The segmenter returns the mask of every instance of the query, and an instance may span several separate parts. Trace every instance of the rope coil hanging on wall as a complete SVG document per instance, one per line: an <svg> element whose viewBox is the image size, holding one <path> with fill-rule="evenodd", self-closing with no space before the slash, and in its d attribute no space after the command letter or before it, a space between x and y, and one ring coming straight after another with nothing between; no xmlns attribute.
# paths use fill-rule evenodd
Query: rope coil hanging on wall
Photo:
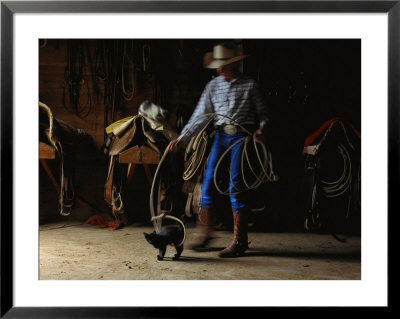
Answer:
<svg viewBox="0 0 400 319"><path fill-rule="evenodd" d="M305 146L303 152L305 155L305 175L308 192L306 196L308 211L304 224L305 230L314 230L323 228L327 228L333 233L335 225L344 222L341 218L342 214L338 208L339 204L343 205L345 210L344 219L347 220L359 209L361 204L360 199L361 174L360 141L361 136L351 123L345 122L337 118L326 122L315 132L306 139Z"/></svg>
<svg viewBox="0 0 400 319"><path fill-rule="evenodd" d="M66 110L67 110L82 118L86 117L90 114L92 107L92 100L88 78L86 69L87 65L88 48L84 40L69 40L67 44L67 62L64 73L64 81L62 102ZM86 102L82 105L82 96L84 96L83 89L86 93ZM66 94L68 94L68 101L67 103Z"/></svg>

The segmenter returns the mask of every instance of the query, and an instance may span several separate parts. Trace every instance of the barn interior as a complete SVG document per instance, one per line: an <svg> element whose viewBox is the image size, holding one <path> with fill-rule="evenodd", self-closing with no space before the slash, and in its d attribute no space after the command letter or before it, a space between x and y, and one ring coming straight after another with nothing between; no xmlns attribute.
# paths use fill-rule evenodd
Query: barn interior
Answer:
<svg viewBox="0 0 400 319"><path fill-rule="evenodd" d="M273 170L279 179L263 183L249 195L253 210L249 224L250 248L243 257L226 260L219 259L216 252L229 244L232 236L232 214L228 197L222 194L218 200L218 222L214 228L216 238L212 248L201 253L185 249L179 260L172 260L174 247L168 248L164 261L156 260L157 250L147 243L143 235L154 230L150 201L151 190L158 187L156 176L165 145L149 153L139 151L140 160L124 162L120 154L117 160L123 173L123 214L115 214L115 208L105 199L110 165L108 150L111 124L137 115L141 104L148 101L167 110L164 124L179 134L193 112L205 86L216 75L215 70L204 68L203 59L206 52L212 51L214 45L230 39L40 39L39 44L39 102L45 105L47 113L40 109L39 141L39 195L40 279L303 279L361 279L361 200L360 196L361 140L361 41L357 39L253 39L233 40L248 57L243 60L242 71L256 80L268 109L270 120L264 142L272 156ZM175 178L172 187L174 209L172 214L185 223L188 241L195 230L196 206L188 210L189 194L183 190L181 153L163 164ZM73 134L63 146L63 155L51 142L43 130L49 130L48 121L51 116L60 129L55 134ZM328 186L334 182L345 183L335 194L328 195ZM308 151L314 145L321 145L316 154Z"/></svg>

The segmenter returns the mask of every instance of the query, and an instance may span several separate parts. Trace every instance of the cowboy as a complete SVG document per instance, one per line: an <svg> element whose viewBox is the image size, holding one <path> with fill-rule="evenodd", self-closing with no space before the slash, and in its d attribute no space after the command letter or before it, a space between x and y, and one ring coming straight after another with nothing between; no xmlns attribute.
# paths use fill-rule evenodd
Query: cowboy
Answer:
<svg viewBox="0 0 400 319"><path fill-rule="evenodd" d="M218 75L207 84L189 121L183 129L178 139L172 140L166 148L166 152L176 151L186 145L190 139L202 128L202 124L207 120L206 116L199 121L200 116L207 113L215 113L223 115L215 118L214 124L216 132L202 180L200 206L196 228L200 231L201 236L191 247L195 250L206 247L212 238L211 223L215 215L214 206L214 200L217 193L214 181L214 171L219 159L226 149L247 135L242 128L251 132L255 132L259 140L263 141L263 133L265 125L268 121L266 104L264 104L256 82L249 77L240 73L242 60L248 56L239 54L236 45L230 41L214 46L213 51L206 54L203 61L206 68L216 69ZM248 238L247 234L248 220L248 209L242 194L235 191L242 183L240 163L241 156L237 156L237 152L242 152L243 143L236 143L230 153L231 179L229 183L230 200L233 212L234 236L232 243L219 253L219 257L234 257L242 255L248 249Z"/></svg>

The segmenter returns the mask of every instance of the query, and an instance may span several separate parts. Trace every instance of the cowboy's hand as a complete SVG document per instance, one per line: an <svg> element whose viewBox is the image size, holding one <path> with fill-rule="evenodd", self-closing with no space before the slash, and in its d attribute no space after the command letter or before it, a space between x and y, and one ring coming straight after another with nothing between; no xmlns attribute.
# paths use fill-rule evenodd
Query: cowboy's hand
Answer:
<svg viewBox="0 0 400 319"><path fill-rule="evenodd" d="M256 132L256 140L261 143L264 144L265 140L263 129L263 128L261 125L258 130Z"/></svg>
<svg viewBox="0 0 400 319"><path fill-rule="evenodd" d="M169 152L177 152L181 146L178 140L176 139L173 140L172 139L166 148L164 152L165 154Z"/></svg>

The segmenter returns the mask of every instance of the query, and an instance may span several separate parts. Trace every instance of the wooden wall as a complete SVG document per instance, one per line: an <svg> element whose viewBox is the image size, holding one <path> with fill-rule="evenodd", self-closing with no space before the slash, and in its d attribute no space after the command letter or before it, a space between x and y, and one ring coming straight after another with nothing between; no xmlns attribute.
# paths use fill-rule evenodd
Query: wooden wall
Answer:
<svg viewBox="0 0 400 319"><path fill-rule="evenodd" d="M204 85L211 77L211 72L202 68L202 55L205 50L211 50L213 41L201 41L155 40L151 41L135 40L49 40L40 42L41 46L39 50L39 100L50 107L57 118L67 120L72 126L83 129L91 135L99 148L104 141L104 130L106 125L125 117L137 114L138 107L146 99L170 110L170 120L172 125L177 108L192 110L200 95ZM75 104L70 98L70 92L75 83L80 101Z"/></svg>
<svg viewBox="0 0 400 319"><path fill-rule="evenodd" d="M105 128L114 121L137 114L139 105L145 100L149 100L169 110L168 119L171 125L179 132L182 127L175 126L177 116L181 116L186 121L191 114L205 85L214 73L202 67L202 57L204 52L210 50L217 40L203 40L199 41L185 40L63 40L39 40L39 100L50 107L56 119L63 120L74 127L85 131L92 138L93 144L91 148L81 147L77 153L79 165L76 166L76 186L81 198L89 202L96 209L88 209L88 205L82 205L81 201L77 203L71 216L67 218L58 216L56 202L57 196L42 168L40 181L41 221L76 219L84 219L96 212L111 212L103 199L103 190L107 165L103 149L105 137ZM139 166L135 172L134 185L142 185L136 189L132 189L133 193L140 194L132 204L137 212L136 217L141 216L147 220L149 186L142 171ZM57 163L48 163L57 178L58 176ZM77 103L74 97L80 97Z"/></svg>

